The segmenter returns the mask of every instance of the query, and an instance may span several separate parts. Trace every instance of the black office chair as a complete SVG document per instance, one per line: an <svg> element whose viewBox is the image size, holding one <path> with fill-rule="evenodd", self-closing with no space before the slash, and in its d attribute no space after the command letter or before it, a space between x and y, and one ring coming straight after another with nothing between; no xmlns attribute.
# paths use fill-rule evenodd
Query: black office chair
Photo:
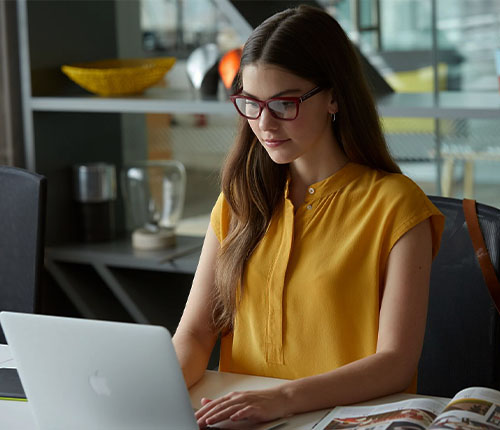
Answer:
<svg viewBox="0 0 500 430"><path fill-rule="evenodd" d="M446 221L440 250L432 266L428 314L423 350L419 365L418 392L424 394L452 397L458 391L469 386L482 386L500 389L500 317L485 283L469 234L463 213L462 200L431 196L431 200L446 217ZM500 274L500 210L480 203L476 205L479 224L497 276Z"/></svg>
<svg viewBox="0 0 500 430"><path fill-rule="evenodd" d="M18 168L6 166L0 166L0 310L4 310L24 312L37 312L39 284L43 266L45 214L46 206L46 177ZM0 343L6 343L4 335L0 327Z"/></svg>

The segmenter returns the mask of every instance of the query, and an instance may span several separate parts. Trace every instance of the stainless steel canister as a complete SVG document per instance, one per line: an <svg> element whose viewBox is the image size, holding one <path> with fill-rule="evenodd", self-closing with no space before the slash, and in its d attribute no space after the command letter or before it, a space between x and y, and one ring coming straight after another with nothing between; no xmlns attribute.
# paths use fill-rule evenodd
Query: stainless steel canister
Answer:
<svg viewBox="0 0 500 430"><path fill-rule="evenodd" d="M80 238L86 242L94 242L110 240L115 236L115 212L116 188L116 170L114 165L103 163L89 163L87 164L79 164L73 166L73 173L74 199L78 207L78 230Z"/></svg>

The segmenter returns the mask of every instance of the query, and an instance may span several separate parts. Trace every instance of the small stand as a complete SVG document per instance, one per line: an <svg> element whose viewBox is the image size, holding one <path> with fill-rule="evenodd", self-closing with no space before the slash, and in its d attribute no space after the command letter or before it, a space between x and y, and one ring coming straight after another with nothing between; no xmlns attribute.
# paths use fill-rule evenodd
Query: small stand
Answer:
<svg viewBox="0 0 500 430"><path fill-rule="evenodd" d="M132 244L134 248L144 250L156 250L166 248L175 245L176 241L175 233L173 229L161 228L152 229L150 228L143 227L135 230L132 234Z"/></svg>

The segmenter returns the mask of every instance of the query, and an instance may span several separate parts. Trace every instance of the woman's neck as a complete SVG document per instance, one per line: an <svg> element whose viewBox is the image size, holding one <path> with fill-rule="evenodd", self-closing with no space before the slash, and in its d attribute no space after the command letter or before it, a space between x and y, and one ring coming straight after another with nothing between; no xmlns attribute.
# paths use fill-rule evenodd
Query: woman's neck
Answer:
<svg viewBox="0 0 500 430"><path fill-rule="evenodd" d="M349 161L346 155L339 149L338 154L334 157L328 160L328 163L323 162L318 164L316 167L309 165L301 160L297 160L290 164L290 173L289 196L296 210L303 204L309 186L325 179L332 175L344 167Z"/></svg>
<svg viewBox="0 0 500 430"><path fill-rule="evenodd" d="M342 152L342 157L337 157L331 161L328 165L319 165L315 168L310 168L309 166L299 163L295 163L290 164L290 174L291 184L303 185L307 187L313 184L321 181L329 177L342 168L347 164L348 158Z"/></svg>

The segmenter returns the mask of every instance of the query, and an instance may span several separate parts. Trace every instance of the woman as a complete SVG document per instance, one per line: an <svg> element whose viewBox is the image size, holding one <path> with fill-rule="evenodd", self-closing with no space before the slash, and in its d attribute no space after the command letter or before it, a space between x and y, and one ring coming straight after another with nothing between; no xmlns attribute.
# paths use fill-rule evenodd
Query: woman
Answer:
<svg viewBox="0 0 500 430"><path fill-rule="evenodd" d="M224 419L264 421L296 413L366 400L396 392L415 389L416 371L424 335L431 260L438 250L444 219L419 188L401 172L389 155L375 108L351 43L335 20L320 9L302 6L273 15L254 31L244 47L238 80L241 91L231 98L242 119L237 141L222 171L222 192L213 210L196 275L174 342L187 384L191 386L202 377L217 337L221 334L220 370L290 379L275 389L230 394L219 399L205 400L197 415L201 427Z"/></svg>

